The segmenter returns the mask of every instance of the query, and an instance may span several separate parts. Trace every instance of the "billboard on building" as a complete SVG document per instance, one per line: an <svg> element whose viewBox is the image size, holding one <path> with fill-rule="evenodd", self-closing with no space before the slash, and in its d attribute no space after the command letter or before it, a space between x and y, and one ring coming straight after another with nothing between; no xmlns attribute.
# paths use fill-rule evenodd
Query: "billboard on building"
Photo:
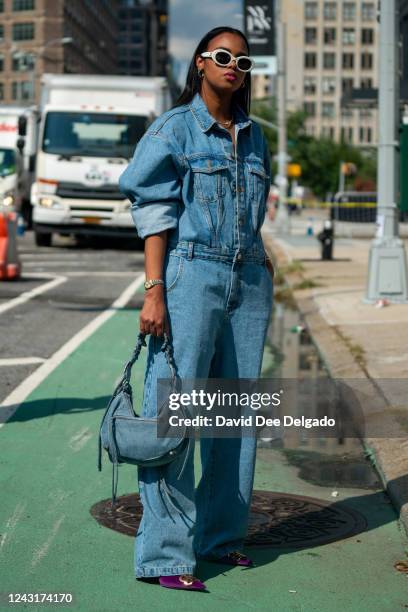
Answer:
<svg viewBox="0 0 408 612"><path fill-rule="evenodd" d="M244 11L245 33L249 42L252 56L256 62L253 74L276 74L276 62L275 37L274 0L244 0Z"/></svg>

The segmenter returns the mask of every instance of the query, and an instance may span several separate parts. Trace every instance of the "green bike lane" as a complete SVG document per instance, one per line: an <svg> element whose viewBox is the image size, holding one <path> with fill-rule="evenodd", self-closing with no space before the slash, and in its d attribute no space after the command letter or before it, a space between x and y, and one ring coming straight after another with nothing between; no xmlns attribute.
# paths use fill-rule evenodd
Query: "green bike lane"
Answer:
<svg viewBox="0 0 408 612"><path fill-rule="evenodd" d="M299 550L250 548L250 554L258 565L252 569L232 568L201 562L196 573L207 583L210 593L194 593L175 591L136 581L133 575L133 557L134 539L99 525L90 514L90 508L98 501L109 498L111 487L111 467L105 455L101 474L97 470L97 440L100 421L116 380L120 375L137 334L138 318L136 311L123 309L114 315L68 357L34 390L0 431L1 496L0 587L2 598L1 609L9 609L5 599L6 593L73 593L72 610L174 610L187 607L197 610L245 610L249 609L287 611L393 611L408 608L408 579L392 567L396 560L406 558L407 540L397 522L395 513L381 492L361 489L340 489L342 500L365 514L368 530L356 536L321 546ZM328 499L331 489L304 482L278 451L259 449L254 489L286 492ZM121 465L118 495L136 491L136 468ZM133 371L135 404L140 403L146 352L144 351ZM29 609L58 608L54 605L18 604ZM197 443L197 478L200 473ZM269 358L265 353L265 368Z"/></svg>

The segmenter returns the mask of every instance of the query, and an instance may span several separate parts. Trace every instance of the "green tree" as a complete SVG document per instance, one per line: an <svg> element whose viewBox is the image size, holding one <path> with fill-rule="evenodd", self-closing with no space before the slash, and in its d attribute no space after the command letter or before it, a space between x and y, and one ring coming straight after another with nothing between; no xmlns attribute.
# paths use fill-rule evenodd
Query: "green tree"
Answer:
<svg viewBox="0 0 408 612"><path fill-rule="evenodd" d="M306 133L305 126L307 115L304 111L298 110L288 114L287 122L288 154L292 157L291 162L300 164L302 169L301 183L311 189L318 198L325 198L328 192L336 192L338 187L340 162L353 162L357 168L356 177L347 177L347 188L354 189L375 190L376 170L376 157L374 151L363 154L361 150L345 142L337 143L330 139L324 137L316 138ZM276 124L277 118L276 101L269 99L255 101L252 106L252 113ZM276 131L268 128L263 128L272 156L276 155L278 144ZM276 162L272 165L273 174L277 172Z"/></svg>

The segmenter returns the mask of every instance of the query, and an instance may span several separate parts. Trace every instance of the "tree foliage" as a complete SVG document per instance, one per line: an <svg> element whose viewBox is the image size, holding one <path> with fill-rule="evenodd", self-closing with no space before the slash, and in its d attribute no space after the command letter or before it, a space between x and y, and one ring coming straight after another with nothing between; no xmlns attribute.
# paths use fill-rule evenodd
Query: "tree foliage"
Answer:
<svg viewBox="0 0 408 612"><path fill-rule="evenodd" d="M300 164L302 171L301 184L310 188L317 197L325 198L328 193L333 193L338 190L340 162L350 162L355 164L357 169L356 176L346 177L346 188L351 189L370 191L376 189L376 156L374 150L364 152L348 143L344 142L338 143L326 137L316 138L306 133L305 124L308 115L303 111L298 110L288 114L287 120L288 154L292 157L291 162ZM252 113L268 121L277 123L277 111L275 99L254 101L252 105ZM264 132L267 139L272 157L277 154L278 140L276 131L265 127ZM273 175L277 172L276 162L273 162Z"/></svg>

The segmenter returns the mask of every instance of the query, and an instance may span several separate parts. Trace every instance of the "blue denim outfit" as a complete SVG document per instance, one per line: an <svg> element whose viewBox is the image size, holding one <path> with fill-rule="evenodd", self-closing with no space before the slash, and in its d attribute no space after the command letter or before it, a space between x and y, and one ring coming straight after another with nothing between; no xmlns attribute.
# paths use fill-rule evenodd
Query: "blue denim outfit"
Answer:
<svg viewBox="0 0 408 612"><path fill-rule="evenodd" d="M272 301L272 281L265 263L265 253L259 231L264 219L270 182L269 154L260 128L238 106L234 109L237 156L229 132L217 124L197 93L191 103L168 111L154 121L136 147L134 157L120 179L120 188L131 200L133 218L140 238L168 229L168 245L164 262L165 297L176 366L180 378L257 378L260 373L264 344ZM197 558L217 558L242 547L246 532L253 484L256 450L256 438L243 437L234 439L202 438L200 444L202 475L196 491L194 476L194 443L191 444L182 478L176 480L185 456L180 457L166 467L166 482L179 513L168 503L159 486L158 468L139 468L139 488L144 510L136 538L135 555L135 574L140 577L194 573ZM143 415L156 416L157 379L169 377L168 366L161 348L162 339L150 335L144 386Z"/></svg>

